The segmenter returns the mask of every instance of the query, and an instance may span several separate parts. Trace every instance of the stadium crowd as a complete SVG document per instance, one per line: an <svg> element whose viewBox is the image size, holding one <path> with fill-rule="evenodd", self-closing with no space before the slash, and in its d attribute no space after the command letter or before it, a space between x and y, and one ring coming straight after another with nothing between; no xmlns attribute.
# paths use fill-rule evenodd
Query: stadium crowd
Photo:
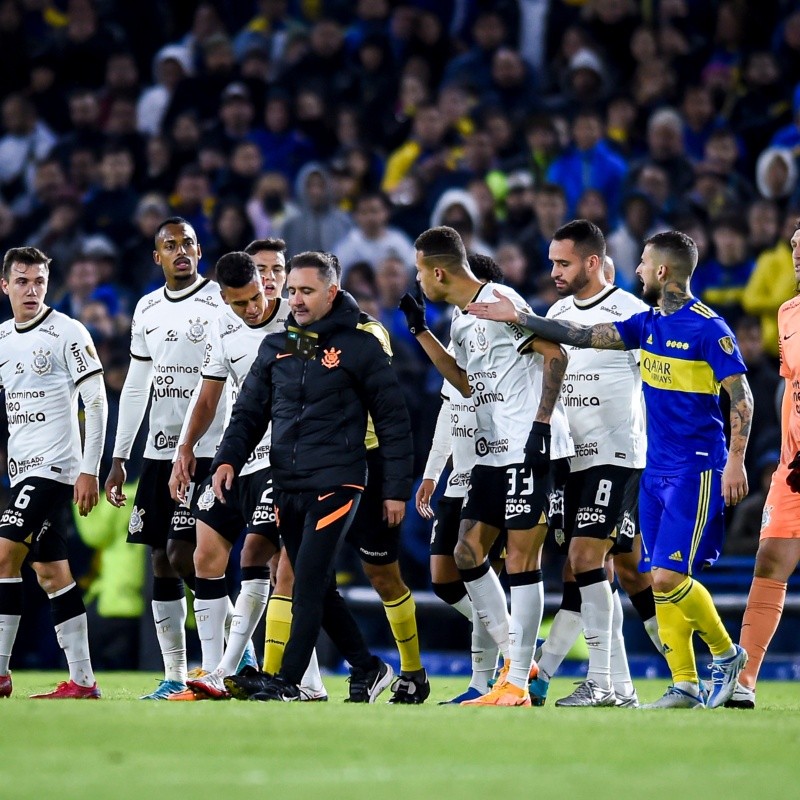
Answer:
<svg viewBox="0 0 800 800"><path fill-rule="evenodd" d="M468 251L493 255L509 285L542 314L556 301L547 252L554 232L572 217L590 219L605 233L619 287L641 293L635 272L645 240L662 230L681 229L699 245L699 263L691 284L693 293L723 317L737 336L756 399L747 466L754 497L734 513L728 553L753 555L757 546L760 510L779 447L777 310L797 290L789 241L800 215L800 5L789 1L699 0L443 0L263 0L242 3L88 0L3 0L0 4L0 248L34 245L51 257L49 303L88 327L104 367L110 415L100 476L109 471L119 398L129 361L131 316L139 297L163 284L161 269L153 260L153 237L164 219L176 214L190 222L202 247L201 274L212 278L218 257L269 236L285 239L288 257L303 251L332 251L343 268L343 285L387 330L414 437L416 478L421 477L439 409L440 378L408 329L397 303L415 279L413 241L426 228L446 224L459 232ZM409 514L404 525L402 562L411 587L428 587L428 522ZM143 574L143 563L116 547L119 536L98 537L91 522L77 522L88 548L117 548L120 573ZM428 325L445 341L450 320L446 303L427 304ZM113 608L114 580L97 574L87 552L86 574ZM143 605L122 598L111 616L136 618ZM0 443L0 494L9 485ZM11 317L5 297L0 298L0 322ZM138 458L132 457L128 477L135 480Z"/></svg>

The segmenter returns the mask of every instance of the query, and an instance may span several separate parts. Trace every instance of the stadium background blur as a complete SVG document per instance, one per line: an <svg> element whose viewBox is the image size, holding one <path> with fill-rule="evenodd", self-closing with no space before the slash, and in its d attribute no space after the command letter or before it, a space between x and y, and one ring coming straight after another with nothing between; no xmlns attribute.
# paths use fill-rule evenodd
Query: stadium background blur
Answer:
<svg viewBox="0 0 800 800"><path fill-rule="evenodd" d="M415 434L417 474L422 472L438 409L440 381L404 324L396 305L413 277L413 239L430 225L452 224L470 249L494 255L509 282L540 312L555 300L546 253L553 230L573 216L589 217L605 232L621 286L638 291L634 273L645 238L661 230L680 228L697 241L701 259L691 289L733 325L748 366L757 405L747 461L752 496L731 516L722 590L747 593L766 488L778 454L776 309L796 291L789 240L800 212L800 3L787 0L383 0L264 0L232 3L185 0L0 0L0 248L33 244L52 256L49 303L88 325L105 365L110 414L101 481L108 471L119 396L127 368L130 316L137 299L163 282L152 260L153 233L163 217L179 213L193 223L204 251L200 272L211 278L217 257L258 237L282 236L291 254L311 248L336 252L344 268L344 285L389 331ZM154 646L140 629L146 554L123 544L128 519L103 505L70 537L76 566L91 599L93 654L99 668L146 666ZM30 580L14 666L47 667L59 664L42 597ZM404 526L403 568L411 587L428 589L428 527L411 508ZM464 622L435 614L433 625L419 623L424 647L465 644ZM429 303L429 323L440 338L447 337L447 309ZM344 583L363 583L357 563L345 551L339 571ZM7 491L5 426L0 424L0 501ZM557 589L560 566L550 558L547 587ZM138 458L132 457L129 478L135 481ZM11 316L3 296L0 320Z"/></svg>

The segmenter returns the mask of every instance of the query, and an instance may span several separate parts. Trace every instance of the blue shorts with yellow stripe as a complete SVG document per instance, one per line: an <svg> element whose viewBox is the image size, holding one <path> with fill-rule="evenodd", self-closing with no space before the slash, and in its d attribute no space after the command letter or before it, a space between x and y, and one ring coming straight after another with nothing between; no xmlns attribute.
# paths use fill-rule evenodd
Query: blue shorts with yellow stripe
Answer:
<svg viewBox="0 0 800 800"><path fill-rule="evenodd" d="M724 500L721 488L722 471L710 469L697 473L669 476L651 474L645 468L640 485L639 510L642 539L642 556L639 570L646 573L655 567L663 568L690 575L714 563L720 555L724 536Z"/></svg>

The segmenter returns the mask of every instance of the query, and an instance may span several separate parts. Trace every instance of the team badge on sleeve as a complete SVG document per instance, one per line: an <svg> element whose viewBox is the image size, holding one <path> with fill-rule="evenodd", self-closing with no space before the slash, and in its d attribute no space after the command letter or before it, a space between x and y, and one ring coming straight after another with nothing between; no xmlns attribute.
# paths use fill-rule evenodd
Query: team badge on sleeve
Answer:
<svg viewBox="0 0 800 800"><path fill-rule="evenodd" d="M211 509L214 504L216 499L212 487L208 486L199 497L197 503L199 510L204 511Z"/></svg>
<svg viewBox="0 0 800 800"><path fill-rule="evenodd" d="M734 351L734 345L732 337L726 336L719 339L718 342L722 350L728 355L732 355Z"/></svg>

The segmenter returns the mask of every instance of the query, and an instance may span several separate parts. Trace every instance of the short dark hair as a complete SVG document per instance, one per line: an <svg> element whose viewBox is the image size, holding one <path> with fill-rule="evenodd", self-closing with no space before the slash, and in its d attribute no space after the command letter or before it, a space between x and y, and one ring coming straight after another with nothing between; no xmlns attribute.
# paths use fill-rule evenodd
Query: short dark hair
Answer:
<svg viewBox="0 0 800 800"><path fill-rule="evenodd" d="M8 280L10 274L11 266L15 263L31 266L42 265L48 273L51 260L40 249L30 246L11 248L6 252L3 260L2 273L3 278Z"/></svg>
<svg viewBox="0 0 800 800"><path fill-rule="evenodd" d="M594 223L586 219L576 219L565 224L556 230L553 236L553 241L572 241L580 254L585 258L591 255L597 255L602 263L606 254L606 241L601 229Z"/></svg>
<svg viewBox="0 0 800 800"><path fill-rule="evenodd" d="M498 264L489 255L478 253L472 253L468 255L467 261L472 272L478 279L491 282L500 283L504 283L504 275Z"/></svg>
<svg viewBox="0 0 800 800"><path fill-rule="evenodd" d="M217 260L215 272L217 281L222 287L241 288L254 281L259 281L259 275L257 267L251 255L242 251L235 251L224 254Z"/></svg>
<svg viewBox="0 0 800 800"><path fill-rule="evenodd" d="M675 268L687 279L691 276L697 264L698 256L697 246L693 239L681 231L668 231L658 233L646 240L645 245L650 245L662 253L668 266Z"/></svg>
<svg viewBox="0 0 800 800"><path fill-rule="evenodd" d="M267 238L263 239L257 239L252 241L244 248L244 252L251 256L262 251L269 251L285 253L287 245L283 239L279 238Z"/></svg>
<svg viewBox="0 0 800 800"><path fill-rule="evenodd" d="M295 255L289 261L287 273L291 273L293 269L298 268L311 267L317 269L321 278L331 284L339 284L341 276L341 267L337 257L332 253L320 251L306 251Z"/></svg>
<svg viewBox="0 0 800 800"><path fill-rule="evenodd" d="M360 193L355 199L354 204L354 211L363 202L376 199L381 201L387 211L391 211L391 201L385 193L379 190L371 190Z"/></svg>
<svg viewBox="0 0 800 800"><path fill-rule="evenodd" d="M162 221L159 225L154 235L156 240L163 229L169 225L186 225L193 229L194 229L190 222L181 216L170 216Z"/></svg>
<svg viewBox="0 0 800 800"><path fill-rule="evenodd" d="M459 233L452 227L444 225L431 228L419 235L415 242L415 249L421 252L424 258L439 258L447 262L457 262L462 266L467 260L466 249Z"/></svg>

